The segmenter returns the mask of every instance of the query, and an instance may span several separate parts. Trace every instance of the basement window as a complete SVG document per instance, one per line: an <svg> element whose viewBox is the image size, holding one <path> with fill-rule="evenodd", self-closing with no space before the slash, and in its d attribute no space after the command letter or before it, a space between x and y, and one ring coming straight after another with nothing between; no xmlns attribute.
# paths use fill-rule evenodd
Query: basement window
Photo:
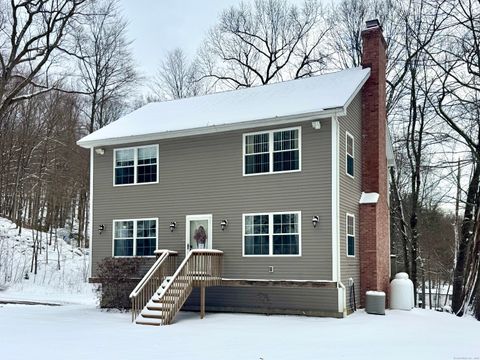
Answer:
<svg viewBox="0 0 480 360"><path fill-rule="evenodd" d="M346 244L347 256L352 257L356 256L355 255L355 216L351 214L347 214L346 217Z"/></svg>
<svg viewBox="0 0 480 360"><path fill-rule="evenodd" d="M116 186L142 184L154 183L158 183L158 145L149 145L151 146L146 146L130 148L116 149L114 151L114 185Z"/></svg>
<svg viewBox="0 0 480 360"><path fill-rule="evenodd" d="M245 134L243 138L244 158L244 175L253 175L273 173L280 173L300 171L300 167L301 151L300 147L301 141L301 127L287 129L267 131Z"/></svg>
<svg viewBox="0 0 480 360"><path fill-rule="evenodd" d="M157 246L157 219L140 219L138 220L114 220L113 252L113 256L118 257L145 256L153 256Z"/></svg>
<svg viewBox="0 0 480 360"><path fill-rule="evenodd" d="M354 138L351 134L347 132L346 135L346 174L352 177L354 177Z"/></svg>
<svg viewBox="0 0 480 360"><path fill-rule="evenodd" d="M300 224L301 212L283 212L281 213L245 214L243 218L243 225L244 231L243 235L244 243L244 247L243 256L297 256L301 255L301 237Z"/></svg>

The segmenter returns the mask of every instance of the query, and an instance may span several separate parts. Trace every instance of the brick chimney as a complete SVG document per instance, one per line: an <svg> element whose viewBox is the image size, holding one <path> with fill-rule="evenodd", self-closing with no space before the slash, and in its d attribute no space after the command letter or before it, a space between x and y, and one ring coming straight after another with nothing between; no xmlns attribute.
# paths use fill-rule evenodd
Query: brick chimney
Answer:
<svg viewBox="0 0 480 360"><path fill-rule="evenodd" d="M371 69L370 77L362 88L362 197L360 203L360 236L359 240L360 254L360 276L361 304L365 305L365 292L371 290L383 291L388 294L390 271L390 247L389 224L388 192L387 188L388 176L386 150L386 43L382 32L382 28L378 20L371 20L366 22L366 29L361 33L363 44L362 67Z"/></svg>

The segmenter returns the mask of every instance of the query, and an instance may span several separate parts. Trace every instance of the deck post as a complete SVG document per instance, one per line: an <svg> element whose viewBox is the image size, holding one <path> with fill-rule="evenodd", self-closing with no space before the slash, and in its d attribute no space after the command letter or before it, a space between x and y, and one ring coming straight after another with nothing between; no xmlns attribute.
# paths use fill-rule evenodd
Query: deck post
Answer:
<svg viewBox="0 0 480 360"><path fill-rule="evenodd" d="M202 320L205 316L205 284L202 283L200 287L200 317Z"/></svg>

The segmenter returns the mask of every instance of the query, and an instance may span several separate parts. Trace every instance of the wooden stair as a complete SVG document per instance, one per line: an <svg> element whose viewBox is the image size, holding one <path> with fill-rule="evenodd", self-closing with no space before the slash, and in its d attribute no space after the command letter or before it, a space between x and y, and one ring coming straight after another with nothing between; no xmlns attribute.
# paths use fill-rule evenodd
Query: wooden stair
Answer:
<svg viewBox="0 0 480 360"><path fill-rule="evenodd" d="M171 324L174 318L192 292L194 286L201 287L201 318L204 314L205 304L205 286L219 286L221 281L223 252L218 250L191 250L172 276L165 275L164 265L168 258L168 250L162 250L162 254L156 262L130 295L132 303L132 319L136 324L157 326Z"/></svg>
<svg viewBox="0 0 480 360"><path fill-rule="evenodd" d="M157 290L150 300L142 310L138 317L135 319L136 324L157 326L162 325L170 312L170 309L181 301L182 295L187 299L193 289L190 283L183 279L177 279L176 282L181 286L173 288L171 292L172 296L162 298L167 286L171 280L169 276Z"/></svg>

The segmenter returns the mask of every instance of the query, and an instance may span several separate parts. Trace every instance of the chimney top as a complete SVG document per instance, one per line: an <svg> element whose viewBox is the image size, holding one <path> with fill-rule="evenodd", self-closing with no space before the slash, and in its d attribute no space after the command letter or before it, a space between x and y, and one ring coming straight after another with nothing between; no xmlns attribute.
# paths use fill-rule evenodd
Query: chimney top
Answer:
<svg viewBox="0 0 480 360"><path fill-rule="evenodd" d="M382 28L381 27L380 23L378 19L373 19L371 20L367 20L366 23L366 29L367 29L378 27Z"/></svg>

